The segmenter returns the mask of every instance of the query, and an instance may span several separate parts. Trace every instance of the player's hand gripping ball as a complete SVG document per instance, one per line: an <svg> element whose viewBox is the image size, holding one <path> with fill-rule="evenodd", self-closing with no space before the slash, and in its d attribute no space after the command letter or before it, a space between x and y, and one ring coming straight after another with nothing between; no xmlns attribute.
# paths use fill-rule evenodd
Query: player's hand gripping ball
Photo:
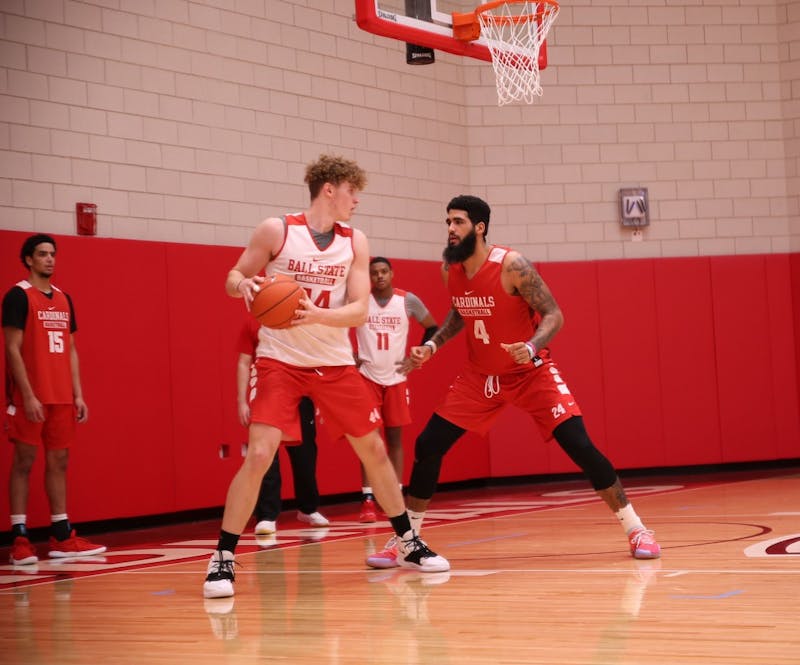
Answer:
<svg viewBox="0 0 800 665"><path fill-rule="evenodd" d="M267 280L260 285L259 291L255 293L250 310L257 320L264 326L275 329L289 328L296 311L300 307L299 303L305 294L304 290L299 285L292 277L281 274L267 276Z"/></svg>

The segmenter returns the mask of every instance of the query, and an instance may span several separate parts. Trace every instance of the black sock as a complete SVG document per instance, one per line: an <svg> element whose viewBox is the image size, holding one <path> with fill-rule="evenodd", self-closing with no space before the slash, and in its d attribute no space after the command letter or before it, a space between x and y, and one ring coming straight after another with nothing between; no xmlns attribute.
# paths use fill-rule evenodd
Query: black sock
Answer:
<svg viewBox="0 0 800 665"><path fill-rule="evenodd" d="M394 517L390 517L389 520L397 535L401 537L412 528L407 512L403 511L400 515Z"/></svg>
<svg viewBox="0 0 800 665"><path fill-rule="evenodd" d="M51 523L51 529L50 527L51 535L58 541L63 541L68 539L71 534L71 526L68 519L66 519Z"/></svg>
<svg viewBox="0 0 800 665"><path fill-rule="evenodd" d="M217 547L217 550L222 551L222 550L234 552L239 540L240 535L227 532L221 529Z"/></svg>
<svg viewBox="0 0 800 665"><path fill-rule="evenodd" d="M23 537L28 538L28 531L25 524L12 524L12 536L16 538L17 537Z"/></svg>

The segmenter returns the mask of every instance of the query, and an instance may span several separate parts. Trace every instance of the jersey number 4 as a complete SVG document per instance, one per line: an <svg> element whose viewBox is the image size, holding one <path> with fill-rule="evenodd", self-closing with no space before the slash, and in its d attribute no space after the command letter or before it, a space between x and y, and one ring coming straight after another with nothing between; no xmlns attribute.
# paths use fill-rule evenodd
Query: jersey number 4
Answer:
<svg viewBox="0 0 800 665"><path fill-rule="evenodd" d="M326 309L330 308L330 290L323 290L318 296L316 300L312 302L315 306ZM312 297L312 290L309 288L303 287L307 294L309 299L313 298Z"/></svg>
<svg viewBox="0 0 800 665"><path fill-rule="evenodd" d="M475 319L473 327L473 334L475 338L482 341L486 345L490 344L489 335L485 325L484 321L480 319Z"/></svg>

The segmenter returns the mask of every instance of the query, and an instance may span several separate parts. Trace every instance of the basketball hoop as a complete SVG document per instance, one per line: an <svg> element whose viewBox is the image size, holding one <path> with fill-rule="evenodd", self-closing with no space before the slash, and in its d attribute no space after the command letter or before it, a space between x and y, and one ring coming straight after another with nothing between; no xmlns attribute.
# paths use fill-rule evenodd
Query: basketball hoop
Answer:
<svg viewBox="0 0 800 665"><path fill-rule="evenodd" d="M540 50L543 46L547 35L559 11L559 3L555 0L498 0L478 6L473 12L462 14L453 13L453 36L459 40L470 41L483 37L490 51L495 75L499 106L518 101L531 104L535 98L542 95L540 80L540 69L544 67L540 61Z"/></svg>

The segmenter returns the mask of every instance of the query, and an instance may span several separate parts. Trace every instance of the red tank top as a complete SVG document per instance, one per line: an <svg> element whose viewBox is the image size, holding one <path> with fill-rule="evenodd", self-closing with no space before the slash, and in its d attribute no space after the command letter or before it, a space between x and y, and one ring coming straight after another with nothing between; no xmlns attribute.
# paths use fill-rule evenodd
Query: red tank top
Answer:
<svg viewBox="0 0 800 665"><path fill-rule="evenodd" d="M29 381L38 400L44 404L72 404L74 400L71 373L71 313L68 299L63 292L56 287L52 287L52 300L28 282L24 281L16 284L24 290L28 300L28 313L23 334L22 355ZM21 406L22 400L18 388L9 375L9 395L13 404Z"/></svg>
<svg viewBox="0 0 800 665"><path fill-rule="evenodd" d="M464 330L467 337L468 361L480 374L497 375L532 370L532 364L516 364L500 344L527 341L532 337L534 330L534 313L522 297L509 295L504 289L501 282L502 262L510 248L492 245L487 259L471 279L467 278L462 264L452 264L448 270L448 289L450 293L452 307L457 310L464 321Z"/></svg>

